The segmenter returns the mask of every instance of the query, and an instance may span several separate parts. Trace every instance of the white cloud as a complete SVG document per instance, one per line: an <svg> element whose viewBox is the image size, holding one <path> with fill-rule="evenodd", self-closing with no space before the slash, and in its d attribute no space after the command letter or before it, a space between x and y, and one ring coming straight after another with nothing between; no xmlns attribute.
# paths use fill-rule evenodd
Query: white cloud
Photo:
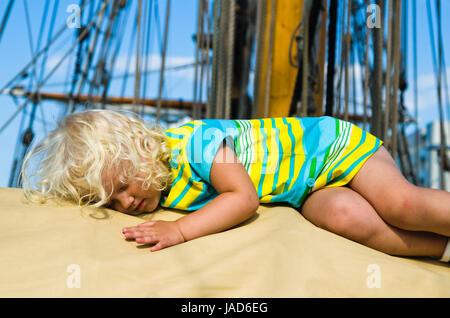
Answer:
<svg viewBox="0 0 450 318"><path fill-rule="evenodd" d="M171 69L171 68L195 63L194 57L176 56L167 56L165 62L166 71L168 75L179 78L185 78L194 79L194 67L189 67L177 69ZM141 72L149 71L152 73L158 73L158 71L161 67L161 55L153 54L148 57L147 67L145 69L145 56L140 56ZM50 79L52 81L61 81L66 79L68 68L70 73L74 72L71 64L69 69L69 63L74 64L73 63L68 56L59 66ZM114 70L114 75L119 75L124 74L127 70L127 63L128 59L127 56L118 56L115 63ZM46 75L61 61L62 55L54 55L48 58L46 66ZM128 72L134 75L136 63L136 55L130 57Z"/></svg>

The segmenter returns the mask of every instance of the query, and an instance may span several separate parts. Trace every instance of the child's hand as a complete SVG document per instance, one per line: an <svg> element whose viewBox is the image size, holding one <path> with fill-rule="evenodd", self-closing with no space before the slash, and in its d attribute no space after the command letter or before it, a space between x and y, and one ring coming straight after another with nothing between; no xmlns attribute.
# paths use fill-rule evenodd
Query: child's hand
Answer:
<svg viewBox="0 0 450 318"><path fill-rule="evenodd" d="M167 247L182 243L185 241L185 240L176 222L172 221L149 221L151 222L146 222L133 227L124 228L123 233L127 239L135 239L137 243L144 244L156 244L150 250L153 252L161 249Z"/></svg>

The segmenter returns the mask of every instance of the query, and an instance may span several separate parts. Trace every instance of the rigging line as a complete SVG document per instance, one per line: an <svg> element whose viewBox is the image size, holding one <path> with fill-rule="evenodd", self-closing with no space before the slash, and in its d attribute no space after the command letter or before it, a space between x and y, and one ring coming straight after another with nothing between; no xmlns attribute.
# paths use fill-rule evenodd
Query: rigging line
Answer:
<svg viewBox="0 0 450 318"><path fill-rule="evenodd" d="M337 86L337 90L338 96L334 97L337 99L337 108L335 114L340 114L342 113L342 109L341 102L342 100L341 96L342 92L342 79L344 67L344 63L345 59L343 58L344 54L345 44L344 46L344 41L345 35L344 37L345 23L345 18L344 18L346 10L346 6L347 2L343 0L342 5L342 11L341 15L339 15L341 20L338 24L340 27L340 37L338 42L339 46L338 51L340 51L341 52L339 57L340 59L339 74Z"/></svg>
<svg viewBox="0 0 450 318"><path fill-rule="evenodd" d="M200 40L201 24L200 19L204 18L202 17L203 12L203 2L202 0L198 0L197 9L197 26L196 35L195 58L194 80L193 91L193 105L192 112L191 116L195 119L199 119L198 116L197 98L198 82L198 65L200 46Z"/></svg>
<svg viewBox="0 0 450 318"><path fill-rule="evenodd" d="M167 0L166 11L165 27L164 34L164 40L163 47L161 64L161 68L159 84L159 89L157 103L157 122L161 121L160 120L161 114L161 108L162 90L164 86L164 76L165 62L167 46L168 38L169 27L170 15L170 0Z"/></svg>
<svg viewBox="0 0 450 318"><path fill-rule="evenodd" d="M354 45L353 44L350 53L350 59L352 67L352 91L353 99L356 100L356 69L356 52L355 54L356 46ZM356 103L353 103L353 111L356 115L357 110ZM359 69L361 69L360 66Z"/></svg>
<svg viewBox="0 0 450 318"><path fill-rule="evenodd" d="M49 3L47 0L46 2L41 20L42 20L41 25L39 32L38 42L37 43L36 50L40 50L39 49L41 45L42 36L44 32L44 27L46 19L45 18L47 15L49 7ZM35 78L36 82L39 82L42 78L44 73L44 69L46 61L47 56L47 52L43 55L43 59L41 63L41 70L39 76L39 78ZM52 18L49 27L49 35L53 33L52 32L54 24L54 19L53 19ZM43 107L42 103L39 103L39 107L41 114L42 118L46 119L45 118ZM43 126L46 134L48 133L47 125L44 119L43 124ZM53 18L54 18L54 12L53 13ZM57 2L55 2L56 6ZM31 126L31 121L30 124Z"/></svg>
<svg viewBox="0 0 450 318"><path fill-rule="evenodd" d="M105 102L111 81L117 56L119 52L127 23L128 17L130 10L126 10L124 15L121 10L125 7L121 7L119 2L119 13L117 14L117 18L118 22L114 25L111 40L108 51L109 52L112 46L114 41L116 41L112 56L108 65L108 58L105 59L105 67L108 72L103 80L103 91L101 95L102 97L102 107L105 107Z"/></svg>
<svg viewBox="0 0 450 318"><path fill-rule="evenodd" d="M0 28L0 42L1 40L2 36L11 11L12 7L14 3L14 0L10 0L8 4L4 15L2 21Z"/></svg>
<svg viewBox="0 0 450 318"><path fill-rule="evenodd" d="M142 9L141 22L141 27L142 29L140 41L141 41L142 45L140 45L140 50L138 54L143 57L140 61L139 66L140 64L139 71L140 76L139 85L139 94L138 99L139 101L138 106L136 113L142 116L144 113L144 105L142 105L142 100L144 100L144 90L143 85L144 87L145 78L142 73L142 70L146 68L146 65L149 57L145 54L147 46L148 24L148 7L149 1L144 1Z"/></svg>
<svg viewBox="0 0 450 318"><path fill-rule="evenodd" d="M23 3L25 11L26 24L28 33L28 37L31 55L32 57L35 53L33 42L33 38L31 28L31 24L29 14L28 6L26 1L24 0ZM37 43L36 50L39 50L40 44L42 37L44 24L46 20L43 18L47 15L48 9L48 2L46 2L44 8L43 12L43 16L41 19L41 24L39 32L39 35ZM34 122L36 109L37 105L40 102L33 100L32 112L29 118L28 130L31 130ZM30 76L30 88L34 80L38 84L38 78L37 74L36 63L33 63L32 70L32 76Z"/></svg>
<svg viewBox="0 0 450 318"><path fill-rule="evenodd" d="M107 87L104 87L104 90L103 95L106 99L106 95L109 89L109 86L113 78L114 69L117 57L120 50L122 44L122 40L124 37L129 15L131 11L132 10L126 10L124 15L123 13L123 15L121 27L119 33L118 31L119 34L116 39L116 47L110 65L110 75L108 78L108 82Z"/></svg>
<svg viewBox="0 0 450 318"><path fill-rule="evenodd" d="M122 77L123 79L121 92L121 96L124 97L128 79L131 62L131 57L133 46L134 41L136 36L137 30L136 24L134 22L133 26L134 25L132 32L131 37L129 44L129 49L126 64L126 69L125 73L119 76L113 76L112 78L118 77ZM137 18L137 10L136 12L135 19L134 19L136 22Z"/></svg>
<svg viewBox="0 0 450 318"><path fill-rule="evenodd" d="M328 26L328 34L329 32L328 41L328 54L327 77L327 89L325 111L325 115L329 116L333 116L334 100L334 86L335 66L336 44L337 22L337 12L338 0L331 0L330 4L329 13L330 18Z"/></svg>
<svg viewBox="0 0 450 318"><path fill-rule="evenodd" d="M106 27L100 48L100 52L98 55L97 64L95 68L93 77L94 81L94 84L89 86L88 100L87 102L89 103L91 99L93 90L94 91L98 92L100 86L105 86L105 74L106 68L107 54L110 50L111 43L114 36L114 31L116 30L119 19L117 19L119 12L119 1L114 0L112 4L108 19L108 23Z"/></svg>
<svg viewBox="0 0 450 318"><path fill-rule="evenodd" d="M434 41L435 41L434 31L432 14L430 4L430 0L427 0L426 4L427 6L427 14L428 18L429 32L431 47L432 52L433 66L436 77L438 73L436 55L436 50Z"/></svg>
<svg viewBox="0 0 450 318"><path fill-rule="evenodd" d="M0 135L7 126L8 126L21 110L26 107L27 104L30 99L33 98L38 91L53 74L56 70L62 63L67 57L78 43L83 38L85 34L92 25L94 20L87 26L87 28L81 32L79 37L57 64L53 68L41 82L37 86L33 94L29 94L26 99L22 104L6 122L0 128ZM103 3L103 8L101 11L105 10L107 4L110 0L105 0ZM101 13L99 11L96 16Z"/></svg>
<svg viewBox="0 0 450 318"><path fill-rule="evenodd" d="M214 53L218 55L217 62L217 78L216 85L217 93L215 111L215 118L224 118L224 105L225 99L224 94L225 84L224 78L226 78L226 57L225 50L226 40L227 24L228 8L224 0L220 0L220 5L218 23L218 28L217 32L219 36L217 49Z"/></svg>
<svg viewBox="0 0 450 318"><path fill-rule="evenodd" d="M440 145L440 177L441 189L445 191L446 187L445 176L444 169L446 165L447 158L446 151L446 137L444 127L444 116L442 104L442 69L442 41L440 41L442 32L441 27L441 13L440 0L436 0L437 22L437 30L438 34L437 39L438 43L439 63L439 77L438 88L439 102L440 124L440 136L441 140Z"/></svg>
<svg viewBox="0 0 450 318"><path fill-rule="evenodd" d="M155 23L157 32L156 33L157 37L157 41L159 41L160 51L164 50L163 49L163 42L161 34L161 22L159 16L159 7L158 5L159 1L155 1L155 8L154 12L155 16Z"/></svg>
<svg viewBox="0 0 450 318"><path fill-rule="evenodd" d="M202 61L200 69L200 85L199 94L201 102L204 94L203 91L205 84L205 71L207 76L208 69L205 70L205 65L208 61L207 60L208 58L204 55L208 56L209 52L209 36L207 23L208 21L208 1L202 0L203 4L202 21L201 20L202 26L202 30L201 34L200 43L202 43L201 57ZM206 25L207 31L205 37L205 19L206 21ZM202 46L206 41L206 47ZM207 91L207 82L206 83L206 93ZM206 63L202 62L206 60ZM201 114L200 109L199 112Z"/></svg>
<svg viewBox="0 0 450 318"><path fill-rule="evenodd" d="M349 76L348 72L349 64L349 57L350 51L352 47L352 37L350 31L351 20L352 12L352 0L348 0L347 13L347 26L346 24L347 29L345 35L345 67L344 72L345 70L344 76L345 80L344 84L345 90L345 97L344 120L348 122L348 116L349 100L348 102L349 96Z"/></svg>
<svg viewBox="0 0 450 318"><path fill-rule="evenodd" d="M447 121L449 121L450 123L450 100L448 86L447 79L447 75L445 59L445 54L444 50L443 41L442 32L438 32L438 41L440 45L442 64L442 77L444 81L445 91L447 110ZM441 27L440 20L439 22L439 27Z"/></svg>
<svg viewBox="0 0 450 318"><path fill-rule="evenodd" d="M418 75L417 52L417 5L416 1L413 1L412 13L413 23L412 22L413 28L413 70L414 74L413 78L414 96L414 114L416 121L415 144L415 167L416 171L420 171L419 148L419 126L418 95L418 81L417 77Z"/></svg>
<svg viewBox="0 0 450 318"><path fill-rule="evenodd" d="M59 30L53 38L47 44L43 49L38 52L30 62L26 64L26 66L19 72L5 85L0 89L0 93L1 92L6 88L10 86L15 80L23 75L30 66L34 64L37 59L51 46L68 27L67 23L64 23L64 24ZM80 13L86 5L86 4L94 0L86 0L89 1L85 3L84 6L80 7ZM109 0L104 0L107 1L111 1Z"/></svg>
<svg viewBox="0 0 450 318"><path fill-rule="evenodd" d="M236 0L229 0L228 3L229 6L228 11L228 35L227 39L228 45L228 50L226 66L226 79L225 102L225 119L231 119L231 108L232 90L234 55L234 50L236 11ZM269 48L269 59L268 76L269 82L271 75L271 57L273 53L273 48ZM276 0L272 0L272 14L274 14ZM272 16L271 25L274 21L276 17ZM266 115L268 112L268 105L265 109ZM273 33L273 26L271 26L271 33ZM266 105L268 102L268 98L266 98ZM274 44L268 44L272 47ZM270 86L268 90L270 92Z"/></svg>
<svg viewBox="0 0 450 318"><path fill-rule="evenodd" d="M447 110L447 121L449 121L450 123L450 99L448 85L447 79L447 75L445 59L444 46L442 46L442 69L443 73L442 75L444 82L445 91Z"/></svg>
<svg viewBox="0 0 450 318"><path fill-rule="evenodd" d="M141 14L142 0L138 0L138 13L136 22L137 24L136 50L135 63L135 74L134 93L134 97L132 105L132 109L133 113L136 113L136 109L137 105L139 102L140 78L140 73L139 75L140 68L139 61L141 29Z"/></svg>
<svg viewBox="0 0 450 318"><path fill-rule="evenodd" d="M33 35L32 37L31 25L29 16L29 12L27 2L26 0L23 0L25 18L28 36L28 40L31 56L31 58L34 54ZM32 74L30 77L30 86L33 81L37 81L36 63L33 63L32 68Z"/></svg>
<svg viewBox="0 0 450 318"><path fill-rule="evenodd" d="M75 59L75 63L73 72L72 77L72 81L69 93L72 97L75 90L76 83L77 83L81 72L81 68L84 42L90 38L90 34L88 33L86 38L78 44L77 51L73 57L72 55L68 66L67 75L69 75L70 66L72 65L74 59ZM82 19L82 15L80 13L80 19ZM91 4L90 9L92 9L92 5Z"/></svg>
<svg viewBox="0 0 450 318"><path fill-rule="evenodd" d="M63 89L63 91L67 91L69 90L69 94L73 94L73 92L74 91L68 89L71 87L67 87L71 84L73 84L73 80L72 82L69 78L72 72L71 71L73 63L74 63L75 55L71 55L68 63L67 68L65 82L55 83L46 84L46 87L57 86L64 86ZM76 72L76 70L73 71Z"/></svg>
<svg viewBox="0 0 450 318"><path fill-rule="evenodd" d="M431 44L433 61L433 65L435 73L437 85L438 105L439 116L440 130L441 141L440 172L440 183L441 189L444 189L445 184L444 183L444 173L443 169L445 156L445 151L442 151L442 144L445 139L445 135L443 132L443 117L441 97L441 71L440 66L441 68L441 64L439 61L439 69L437 63L437 57L435 45L434 41L435 41L433 22L430 1L427 1L427 8L430 39ZM438 22L440 19L440 13L437 7L438 17ZM439 30L439 24L438 27Z"/></svg>
<svg viewBox="0 0 450 318"><path fill-rule="evenodd" d="M297 116L302 117L306 117L308 113L308 99L309 93L308 89L309 79L309 53L310 41L309 37L310 33L309 31L310 25L311 5L308 2L304 2L303 11L304 9L303 18L303 35L302 60L302 80L301 101L300 108L297 102ZM268 117L268 96L269 84L266 84L265 112L265 116ZM273 27L275 17L272 15L270 34L271 38L271 42L269 43L272 51L273 40L272 40L274 29L274 25ZM272 4L272 14L274 14L274 7ZM271 70L268 67L268 74ZM271 55L269 61L271 61Z"/></svg>
<svg viewBox="0 0 450 318"><path fill-rule="evenodd" d="M395 10L394 30L393 53L394 73L393 84L392 113L391 123L392 135L391 142L392 140L392 155L395 161L396 157L396 153L397 145L398 139L397 135L398 125L398 99L399 81L400 59L401 37L402 5L402 0L397 0Z"/></svg>
<svg viewBox="0 0 450 318"><path fill-rule="evenodd" d="M209 6L209 1L206 1L206 11L207 17L206 15L207 27L207 41L206 45L207 49L206 52L207 56L206 63L206 118L209 118L211 101L210 86L211 69L210 68L211 61L210 48L212 43L211 42L212 38L211 40L212 29L211 31L212 23L212 18L211 10Z"/></svg>
<svg viewBox="0 0 450 318"><path fill-rule="evenodd" d="M212 25L213 33L212 46L212 66L211 83L210 98L210 105L206 112L206 118L212 118L216 116L217 110L217 89L218 85L217 83L218 75L217 77L218 69L219 37L219 0L214 0L213 4L212 13ZM255 83L257 83L257 79L258 73L255 73ZM258 61L258 54L256 54L255 60ZM254 94L256 100L258 94ZM258 32L256 36L258 39Z"/></svg>
<svg viewBox="0 0 450 318"><path fill-rule="evenodd" d="M101 29L105 15L105 12L111 0L105 0L105 1L98 3L102 5L101 6L97 13L85 30L82 31L79 37L77 42L82 41L85 33L84 31L88 30L94 23L97 17L99 17L99 21L95 28L96 32L89 48L87 60L82 71L82 76L77 88L76 96L79 96L81 92L89 74L90 67L94 56L95 51L97 47L97 42ZM71 98L69 105L69 113L73 113L75 109L75 100Z"/></svg>
<svg viewBox="0 0 450 318"><path fill-rule="evenodd" d="M144 66L144 70L145 72L148 68L149 60L151 60L150 51L151 34L151 30L153 6L153 0L151 0L147 9L146 26L145 48L144 55L145 61ZM146 71L145 73L141 73L143 77L144 81L143 82L143 89L142 98L145 100L147 96L147 90L148 74ZM143 108L142 110L142 114L144 112Z"/></svg>
<svg viewBox="0 0 450 318"><path fill-rule="evenodd" d="M364 114L363 117L363 129L366 130L367 120L367 105L368 89L369 73L370 69L368 55L369 48L370 42L370 34L369 30L371 30L366 26L365 38L364 59L365 66L364 67L364 77L363 82L364 86L363 91L363 104L364 102L363 109ZM369 0L366 0L366 4L369 4Z"/></svg>
<svg viewBox="0 0 450 318"><path fill-rule="evenodd" d="M391 90L392 60L392 56L393 34L393 1L391 0L389 2L388 16L387 19L388 26L387 55L387 62L385 78L385 100L384 123L384 130L383 139L385 142L387 148L388 146L391 150L391 156L397 151L389 147L391 143L388 139L388 134L390 123L390 114Z"/></svg>
<svg viewBox="0 0 450 318"><path fill-rule="evenodd" d="M48 43L51 39L52 34L53 36L53 31L55 23L57 10L59 6L59 0L56 0L54 6L51 19L50 26L48 33L47 41ZM42 70L40 74L39 81L41 81L43 77L44 73L44 69L47 61L48 54L48 50L49 49L45 50L43 58L41 64L41 70Z"/></svg>

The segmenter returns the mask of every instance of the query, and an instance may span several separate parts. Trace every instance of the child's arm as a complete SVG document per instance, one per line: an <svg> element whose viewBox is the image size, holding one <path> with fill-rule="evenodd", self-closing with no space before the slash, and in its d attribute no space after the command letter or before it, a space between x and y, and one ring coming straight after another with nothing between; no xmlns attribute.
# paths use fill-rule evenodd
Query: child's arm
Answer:
<svg viewBox="0 0 450 318"><path fill-rule="evenodd" d="M161 221L147 222L134 227L123 230L127 238L135 238L137 243L152 244L157 244L151 248L151 251L156 251L160 249L181 243L188 240L215 233L228 229L250 218L255 212L259 204L259 199L254 186L248 174L231 149L226 146L222 146L218 151L211 167L210 178L211 183L219 195L209 203L198 210L187 215L175 221Z"/></svg>

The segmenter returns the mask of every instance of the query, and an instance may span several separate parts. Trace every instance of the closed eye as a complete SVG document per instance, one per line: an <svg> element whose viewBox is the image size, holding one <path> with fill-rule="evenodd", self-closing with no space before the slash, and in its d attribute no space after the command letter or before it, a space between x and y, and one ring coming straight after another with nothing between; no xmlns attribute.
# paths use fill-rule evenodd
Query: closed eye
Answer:
<svg viewBox="0 0 450 318"><path fill-rule="evenodd" d="M128 188L128 185L124 185L120 187L117 191L117 193L120 193L124 191Z"/></svg>

